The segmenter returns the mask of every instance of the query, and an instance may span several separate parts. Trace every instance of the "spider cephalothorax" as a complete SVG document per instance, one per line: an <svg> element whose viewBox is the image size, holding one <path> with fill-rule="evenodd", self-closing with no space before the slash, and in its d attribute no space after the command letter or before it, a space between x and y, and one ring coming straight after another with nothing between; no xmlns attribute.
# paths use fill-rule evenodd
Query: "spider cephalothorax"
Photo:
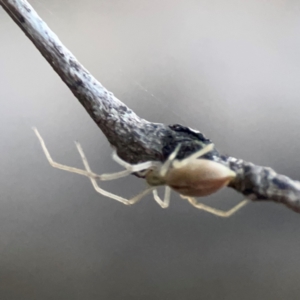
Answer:
<svg viewBox="0 0 300 300"><path fill-rule="evenodd" d="M115 161L126 169L116 173L99 175L92 172L80 144L76 142L76 146L80 154L86 170L83 170L67 166L54 162L51 157L42 138L36 128L33 128L41 144L45 154L49 162L53 167L72 172L89 177L96 191L103 195L128 205L136 203L152 190L155 201L162 207L165 208L169 206L171 189L179 193L182 198L186 199L195 207L209 212L222 217L227 217L231 215L247 203L248 199L243 201L233 208L226 212L218 210L197 202L194 197L200 197L209 195L216 192L231 182L236 177L235 173L227 167L219 163L201 157L210 152L214 149L214 144L209 144L200 150L181 160L175 159L180 149L180 145L172 152L164 163L156 161L150 161L134 165L128 163L119 158L115 150L111 156ZM127 176L133 173L141 173L148 183L149 187L136 196L129 200L101 189L96 180L112 180ZM161 185L165 186L165 193L163 201L159 196L156 188Z"/></svg>

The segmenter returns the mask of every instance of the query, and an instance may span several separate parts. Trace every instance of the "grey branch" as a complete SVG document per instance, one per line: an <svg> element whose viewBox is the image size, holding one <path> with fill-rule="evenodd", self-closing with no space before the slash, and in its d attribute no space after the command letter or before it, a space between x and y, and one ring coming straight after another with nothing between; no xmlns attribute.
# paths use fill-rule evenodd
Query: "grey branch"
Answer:
<svg viewBox="0 0 300 300"><path fill-rule="evenodd" d="M200 132L180 125L170 125L149 122L139 117L135 113L108 91L85 69L39 16L26 0L0 0L0 4L7 13L28 37L79 101L105 135L112 146L116 148L119 156L124 160L130 163L137 163L151 160L164 161L180 142L181 148L178 154L179 159L184 158L212 142ZM224 164L237 173L236 179L231 183L230 187L243 194L249 199L256 201L272 201L282 203L296 212L300 212L300 182L292 180L286 176L278 174L270 168L258 166L248 162L219 154L216 149L210 153L205 155L205 158Z"/></svg>

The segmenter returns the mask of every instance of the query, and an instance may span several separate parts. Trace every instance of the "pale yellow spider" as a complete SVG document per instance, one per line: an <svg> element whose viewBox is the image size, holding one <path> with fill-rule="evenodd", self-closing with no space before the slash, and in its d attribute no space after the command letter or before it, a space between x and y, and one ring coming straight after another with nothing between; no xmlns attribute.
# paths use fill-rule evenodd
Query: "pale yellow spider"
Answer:
<svg viewBox="0 0 300 300"><path fill-rule="evenodd" d="M248 200L243 201L228 211L219 210L197 202L194 197L200 197L209 195L228 185L236 176L235 172L221 164L210 160L199 158L213 150L214 145L210 144L186 158L181 160L177 160L176 156L180 148L180 145L176 147L175 151L169 156L167 160L163 163L156 161L150 161L133 165L129 164L118 157L116 151L113 152L112 157L116 162L126 169L116 173L99 175L92 172L81 146L78 142L75 142L86 170L63 165L53 161L43 139L36 128L33 128L40 142L44 152L51 166L60 169L89 177L95 190L102 195L118 201L126 205L131 205L137 202L150 192L152 191L155 201L163 208L168 208L170 201L170 193L172 189L180 194L183 199L187 199L190 204L197 208L221 217L229 217L246 204ZM143 174L149 186L148 188L129 200L101 189L96 180L112 180L124 177L135 172ZM163 201L159 198L156 187L165 185L165 192Z"/></svg>

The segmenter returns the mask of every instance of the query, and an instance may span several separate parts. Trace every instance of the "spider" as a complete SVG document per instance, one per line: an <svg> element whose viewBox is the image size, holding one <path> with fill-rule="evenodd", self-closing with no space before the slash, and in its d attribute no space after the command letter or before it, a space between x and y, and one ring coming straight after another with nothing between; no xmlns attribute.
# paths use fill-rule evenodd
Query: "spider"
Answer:
<svg viewBox="0 0 300 300"><path fill-rule="evenodd" d="M43 139L36 128L33 129L38 138L47 159L52 167L86 176L89 178L95 190L102 195L120 202L126 205L131 205L136 203L149 193L153 192L154 200L163 208L167 208L170 203L170 199L171 189L179 193L181 198L185 199L193 206L199 209L221 217L229 217L245 205L249 201L245 199L228 211L223 211L198 202L194 197L200 197L209 195L228 185L236 176L236 173L220 163L205 159L200 158L214 149L214 145L210 144L186 158L179 160L176 157L180 149L180 145L177 146L164 163L156 161L149 161L133 165L126 162L121 159L114 150L112 154L112 159L126 169L115 173L98 175L92 172L87 159L80 144L76 141L75 144L85 167L85 170L80 169L64 165L53 161ZM121 178L129 175L133 173L137 173L145 178L148 185L146 189L131 199L124 198L104 190L98 185L97 180L105 181ZM158 195L157 186L165 186L165 191L163 201Z"/></svg>

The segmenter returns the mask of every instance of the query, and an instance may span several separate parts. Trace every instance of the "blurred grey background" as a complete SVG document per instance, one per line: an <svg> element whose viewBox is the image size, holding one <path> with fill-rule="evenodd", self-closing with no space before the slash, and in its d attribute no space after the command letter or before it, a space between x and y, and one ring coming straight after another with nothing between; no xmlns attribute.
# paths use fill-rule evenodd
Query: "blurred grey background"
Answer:
<svg viewBox="0 0 300 300"><path fill-rule="evenodd" d="M103 135L71 93L13 21L0 8L0 182L1 190L0 213L0 300L55 299L131 299L229 299L300 299L300 216L283 206L272 203L252 203L229 219L222 219L197 210L173 193L170 209L162 210L150 196L134 206L128 207L103 197L94 191L88 179L50 167L31 128L37 126L45 140L54 159L67 165L83 167L73 141L80 141L94 171L100 173L117 171L121 168L110 160L111 149ZM153 122L180 123L199 130L214 141L220 151L276 170L295 179L300 178L299 100L300 94L300 1L277 0L270 1L248 0L207 1L203 0L130 0L126 1L110 0L32 0L31 4L65 44L101 83L142 117ZM121 180L103 183L103 188L129 198L145 187L145 182L132 176ZM228 210L243 197L228 188L202 201L212 206Z"/></svg>

